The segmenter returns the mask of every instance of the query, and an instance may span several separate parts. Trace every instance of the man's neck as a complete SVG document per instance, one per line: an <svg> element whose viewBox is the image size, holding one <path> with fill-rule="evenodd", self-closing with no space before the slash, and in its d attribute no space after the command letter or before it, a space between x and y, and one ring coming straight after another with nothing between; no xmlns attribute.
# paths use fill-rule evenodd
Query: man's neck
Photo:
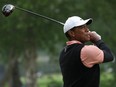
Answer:
<svg viewBox="0 0 116 87"><path fill-rule="evenodd" d="M79 41L75 40L70 40L72 41L67 41L66 43L67 45L71 45L76 43L79 44L83 44Z"/></svg>

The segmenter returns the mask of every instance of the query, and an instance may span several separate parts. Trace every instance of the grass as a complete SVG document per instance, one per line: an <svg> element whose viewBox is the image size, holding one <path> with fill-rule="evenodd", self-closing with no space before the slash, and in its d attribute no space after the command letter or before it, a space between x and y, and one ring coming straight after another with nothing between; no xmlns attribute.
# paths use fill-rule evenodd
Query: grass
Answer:
<svg viewBox="0 0 116 87"><path fill-rule="evenodd" d="M38 87L62 87L62 76L59 74L46 74L48 75L43 75L37 79L37 83ZM26 81L24 77L22 77L21 80L23 83L24 85L26 82Z"/></svg>

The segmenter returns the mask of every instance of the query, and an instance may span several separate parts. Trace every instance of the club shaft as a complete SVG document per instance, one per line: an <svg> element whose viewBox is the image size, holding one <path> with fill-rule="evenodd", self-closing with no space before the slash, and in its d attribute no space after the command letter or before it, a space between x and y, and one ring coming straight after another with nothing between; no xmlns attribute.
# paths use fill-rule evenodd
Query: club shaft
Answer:
<svg viewBox="0 0 116 87"><path fill-rule="evenodd" d="M63 25L65 24L61 22L51 18L37 13L33 12L29 10L25 9L15 6L15 8L19 9L20 10L24 11L28 13L30 13L37 16L47 19L54 22L58 23L62 25Z"/></svg>

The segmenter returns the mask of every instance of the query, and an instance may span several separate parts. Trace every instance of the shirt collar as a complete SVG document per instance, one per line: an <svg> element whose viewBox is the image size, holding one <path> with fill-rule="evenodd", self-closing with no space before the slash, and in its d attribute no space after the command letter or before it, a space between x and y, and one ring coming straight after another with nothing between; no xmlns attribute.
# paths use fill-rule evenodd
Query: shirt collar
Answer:
<svg viewBox="0 0 116 87"><path fill-rule="evenodd" d="M76 43L79 44L83 44L81 42L76 40L71 40L73 41L67 41L66 43L67 45L71 45Z"/></svg>

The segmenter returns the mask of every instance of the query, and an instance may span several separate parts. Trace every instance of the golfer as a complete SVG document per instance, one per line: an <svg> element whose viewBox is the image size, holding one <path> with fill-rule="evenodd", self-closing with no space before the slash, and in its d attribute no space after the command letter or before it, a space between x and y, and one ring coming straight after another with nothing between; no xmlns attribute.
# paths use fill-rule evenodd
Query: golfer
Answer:
<svg viewBox="0 0 116 87"><path fill-rule="evenodd" d="M64 25L64 33L66 36L68 40L66 43L66 45L63 49L60 55L60 59L59 59L61 71L63 76L63 80L64 84L63 87L99 87L100 79L100 71L99 64L108 62L112 61L114 57L113 56L111 51L107 45L104 42L101 38L101 36L94 31L90 31L88 27L88 25L92 23L92 19L90 18L85 20L77 16L72 16L67 19ZM93 45L86 45L85 43L89 41L93 43Z"/></svg>

